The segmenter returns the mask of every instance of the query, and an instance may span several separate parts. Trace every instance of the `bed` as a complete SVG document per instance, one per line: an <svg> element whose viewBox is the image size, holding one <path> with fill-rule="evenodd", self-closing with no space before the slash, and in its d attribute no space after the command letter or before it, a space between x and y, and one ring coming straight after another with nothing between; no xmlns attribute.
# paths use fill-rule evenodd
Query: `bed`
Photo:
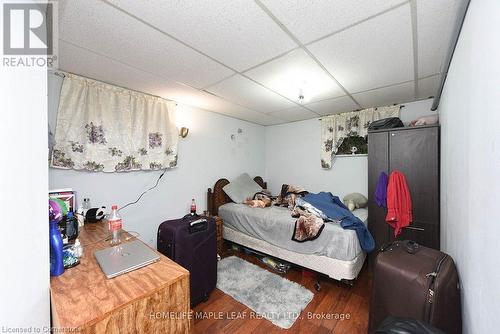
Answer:
<svg viewBox="0 0 500 334"><path fill-rule="evenodd" d="M366 255L361 249L355 231L342 229L337 223L326 223L324 229L317 239L304 242L298 242L291 240L294 227L295 218L291 217L289 209L280 207L251 208L243 204L235 204L221 189L230 182L226 179L219 179L212 189L208 189L207 199L209 212L222 218L224 226L223 233L223 238L235 243L326 275L332 278L352 285L353 281L358 275L363 265ZM352 212L366 224L368 215L366 209L359 209ZM253 179L263 188L267 188L267 184L258 176Z"/></svg>

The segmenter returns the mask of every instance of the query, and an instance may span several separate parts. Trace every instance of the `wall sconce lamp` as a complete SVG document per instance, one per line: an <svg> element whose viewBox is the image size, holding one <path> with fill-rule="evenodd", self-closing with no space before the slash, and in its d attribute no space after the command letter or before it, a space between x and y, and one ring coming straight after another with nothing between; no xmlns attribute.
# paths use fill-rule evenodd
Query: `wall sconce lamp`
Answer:
<svg viewBox="0 0 500 334"><path fill-rule="evenodd" d="M189 129L186 127L181 127L179 130L179 136L182 138L186 138L189 132Z"/></svg>

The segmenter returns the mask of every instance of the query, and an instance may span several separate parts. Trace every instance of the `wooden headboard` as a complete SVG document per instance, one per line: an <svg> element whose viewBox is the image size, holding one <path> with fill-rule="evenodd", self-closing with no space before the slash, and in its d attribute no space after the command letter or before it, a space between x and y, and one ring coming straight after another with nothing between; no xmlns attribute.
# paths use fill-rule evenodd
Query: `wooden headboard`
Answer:
<svg viewBox="0 0 500 334"><path fill-rule="evenodd" d="M218 180L213 187L208 189L207 194L207 210L209 211L210 215L214 216L218 214L218 208L222 205L227 203L231 203L233 201L225 193L222 188L226 185L230 183L227 179L223 178ZM254 177L254 181L260 185L263 189L267 189L267 183L259 176Z"/></svg>

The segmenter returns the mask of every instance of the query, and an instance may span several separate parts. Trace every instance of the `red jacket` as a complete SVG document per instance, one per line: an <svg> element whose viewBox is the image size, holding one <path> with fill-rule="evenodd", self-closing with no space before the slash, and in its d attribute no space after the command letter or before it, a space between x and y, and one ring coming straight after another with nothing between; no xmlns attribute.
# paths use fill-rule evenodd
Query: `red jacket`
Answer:
<svg viewBox="0 0 500 334"><path fill-rule="evenodd" d="M387 190L387 209L386 222L394 228L394 236L396 237L400 234L403 227L409 226L412 221L412 206L410 192L408 188L404 174L396 170L390 174Z"/></svg>

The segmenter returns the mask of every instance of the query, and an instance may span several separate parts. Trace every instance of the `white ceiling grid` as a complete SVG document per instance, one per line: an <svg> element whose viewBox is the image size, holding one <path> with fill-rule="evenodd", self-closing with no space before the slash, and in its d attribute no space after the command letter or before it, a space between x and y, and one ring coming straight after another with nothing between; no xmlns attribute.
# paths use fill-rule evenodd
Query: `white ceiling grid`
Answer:
<svg viewBox="0 0 500 334"><path fill-rule="evenodd" d="M462 0L293 0L182 0L64 0L59 2L59 60L61 69L180 102L233 117L264 125L285 123L368 107L418 100L436 94L446 52L451 46L451 36Z"/></svg>

